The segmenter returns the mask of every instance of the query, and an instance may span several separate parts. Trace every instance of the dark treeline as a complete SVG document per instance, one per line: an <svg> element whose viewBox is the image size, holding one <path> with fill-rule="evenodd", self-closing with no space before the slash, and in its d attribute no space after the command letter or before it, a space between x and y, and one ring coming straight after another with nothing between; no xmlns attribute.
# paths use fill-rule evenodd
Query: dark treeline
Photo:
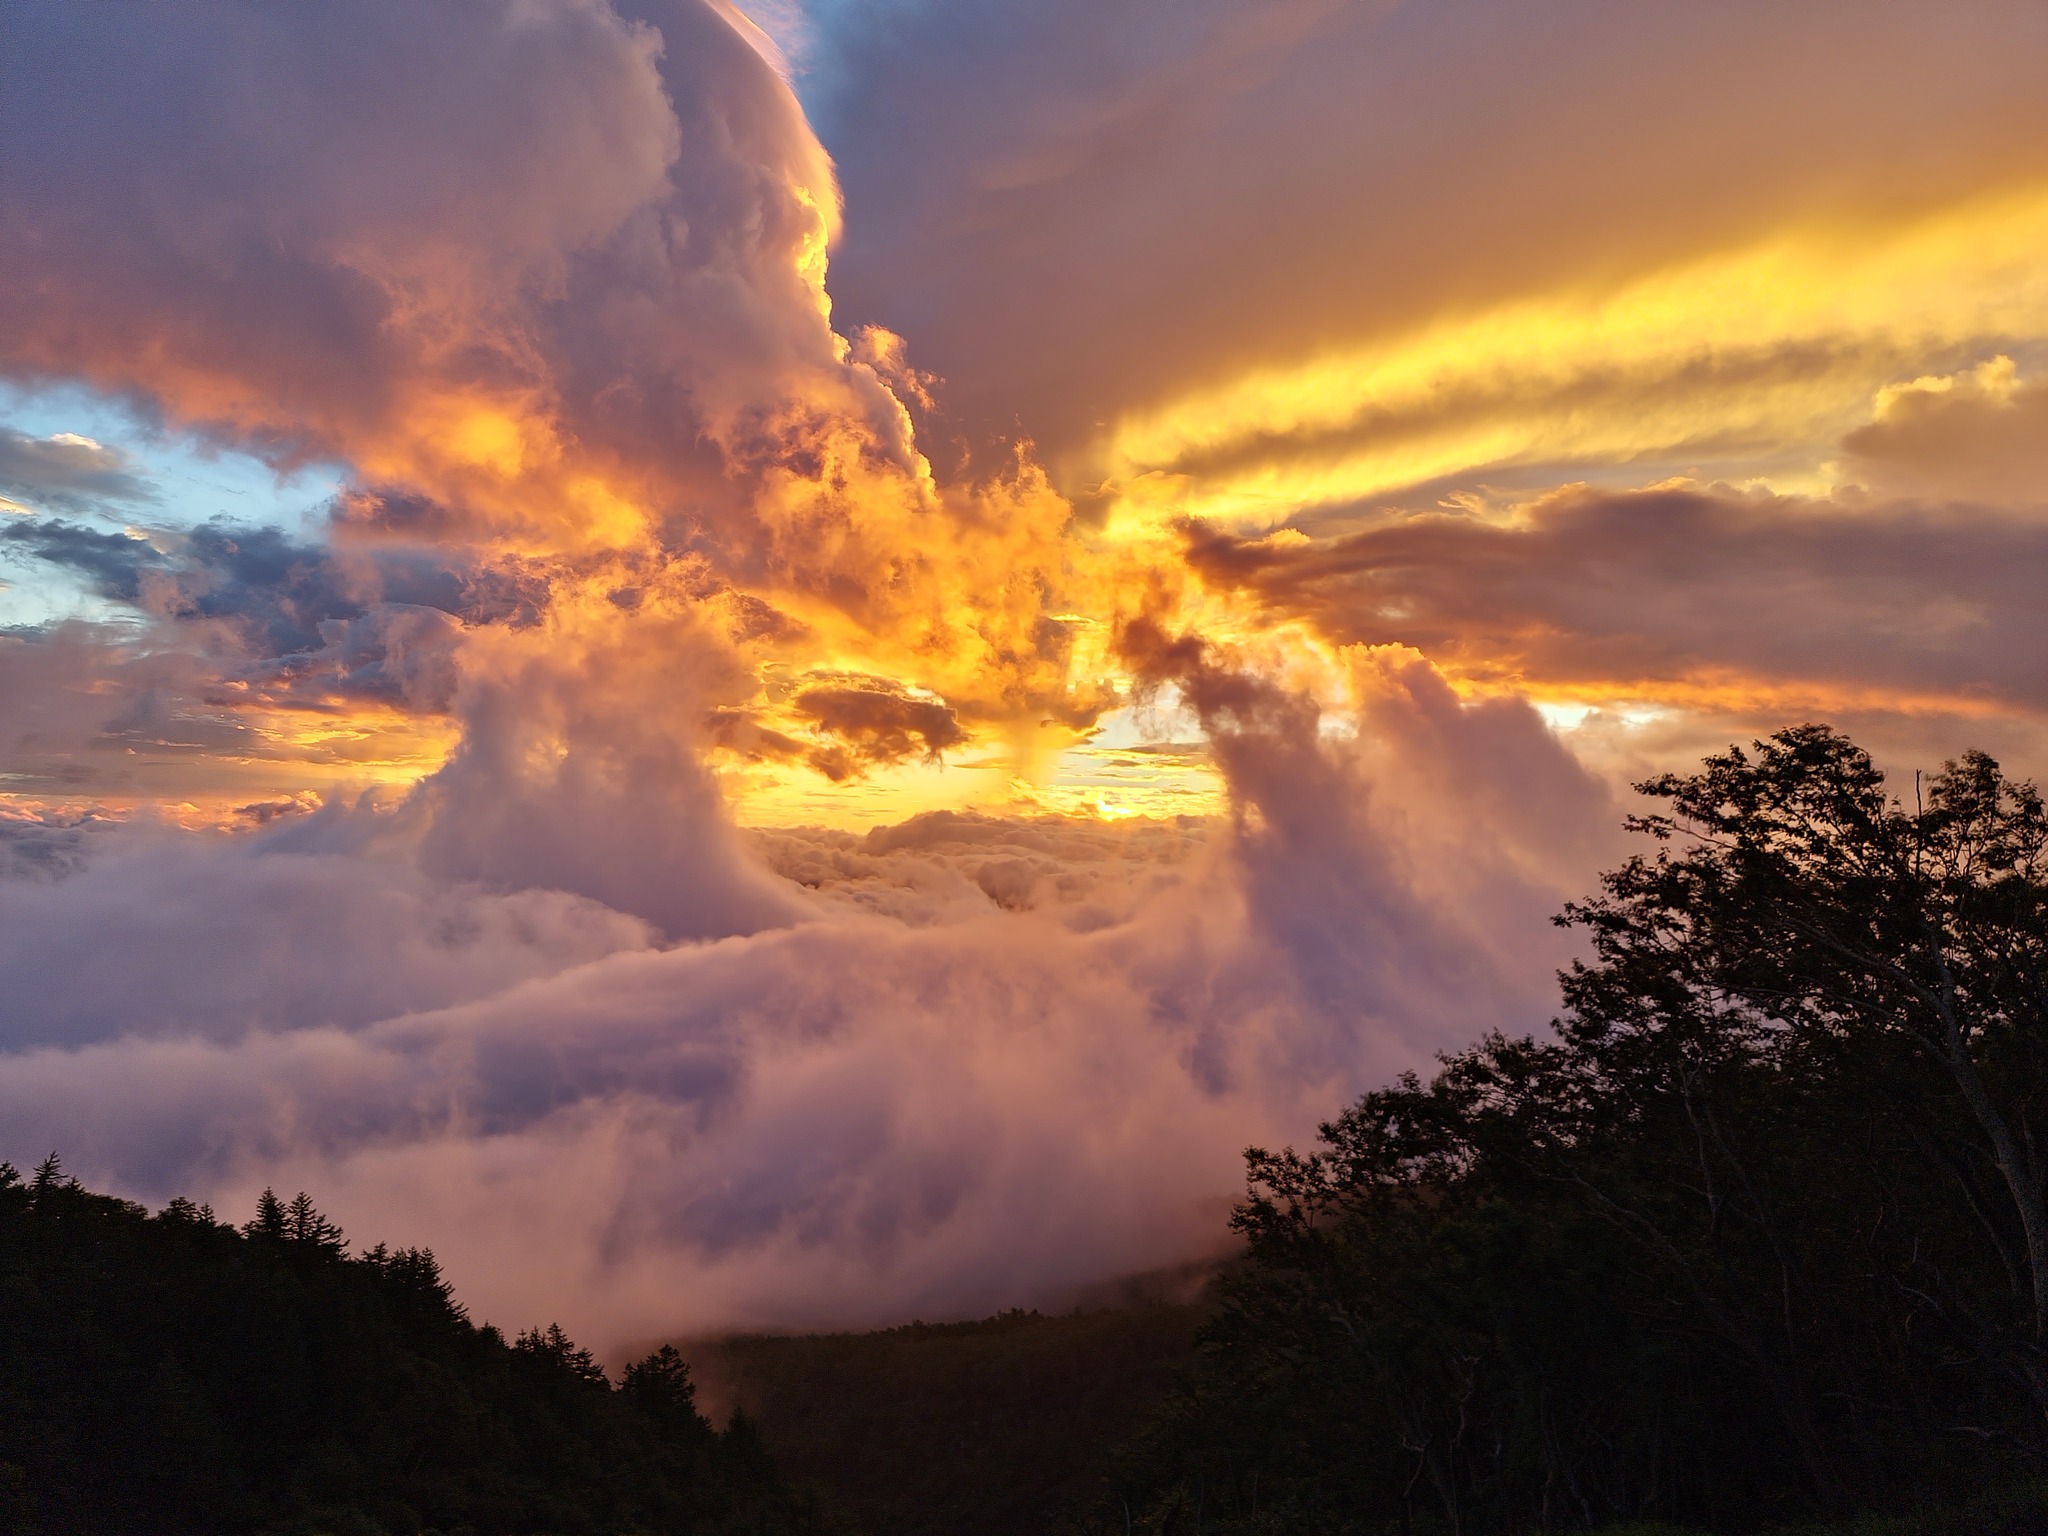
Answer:
<svg viewBox="0 0 2048 1536"><path fill-rule="evenodd" d="M1096 1531L1540 1533L1650 1520L1725 1531L1958 1505L2038 1480L2048 1436L2048 1233L2042 1137L2048 1078L2048 824L2039 795L1974 754L1898 800L1862 751L1826 728L1804 727L1641 787L1669 808L1632 824L1656 843L1560 918L1589 939L1589 958L1563 977L1565 1013L1547 1040L1489 1038L1352 1106L1309 1154L1250 1152L1251 1194L1234 1219L1249 1246L1192 1377L1150 1436L1124 1456ZM1999 1528L1984 1513L1956 1528Z"/></svg>
<svg viewBox="0 0 2048 1536"><path fill-rule="evenodd" d="M511 1339L467 1319L428 1251L375 1249L351 1258L340 1233L303 1195L287 1204L266 1193L255 1218L239 1231L184 1200L158 1213L80 1188L51 1158L29 1178L0 1163L0 1530L11 1536L199 1536L418 1533L766 1533L814 1529L812 1514L783 1492L744 1419L721 1435L697 1412L687 1366L671 1347L650 1354L613 1386L591 1356L552 1326Z"/></svg>

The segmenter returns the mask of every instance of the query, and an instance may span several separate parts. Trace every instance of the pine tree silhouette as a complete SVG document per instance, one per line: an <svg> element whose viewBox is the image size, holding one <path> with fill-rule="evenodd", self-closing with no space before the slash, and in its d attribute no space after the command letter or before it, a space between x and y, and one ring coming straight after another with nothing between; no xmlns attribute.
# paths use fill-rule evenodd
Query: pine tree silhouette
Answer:
<svg viewBox="0 0 2048 1536"><path fill-rule="evenodd" d="M242 1229L247 1236L284 1240L287 1235L287 1216L285 1208L272 1188L266 1187L259 1199L255 1215Z"/></svg>
<svg viewBox="0 0 2048 1536"><path fill-rule="evenodd" d="M54 1150L36 1167L31 1184L31 1191L35 1196L40 1197L62 1186L66 1183L59 1154Z"/></svg>
<svg viewBox="0 0 2048 1536"><path fill-rule="evenodd" d="M300 1191L285 1209L283 1235L287 1240L310 1245L339 1254L348 1246L341 1229L319 1212L306 1192Z"/></svg>

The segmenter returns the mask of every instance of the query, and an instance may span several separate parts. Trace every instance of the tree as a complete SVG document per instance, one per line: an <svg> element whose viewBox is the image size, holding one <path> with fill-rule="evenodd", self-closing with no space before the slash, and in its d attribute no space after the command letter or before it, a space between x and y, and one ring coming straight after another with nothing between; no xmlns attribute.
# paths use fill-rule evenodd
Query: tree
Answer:
<svg viewBox="0 0 2048 1536"><path fill-rule="evenodd" d="M641 1396L608 1389L590 1354L550 1328L515 1349L495 1330L470 1323L424 1249L349 1256L331 1248L308 1200L292 1237L292 1209L269 1191L246 1232L206 1219L187 1201L153 1216L137 1204L84 1190L50 1164L42 1194L0 1170L0 1531L76 1533L80 1536L256 1536L319 1531L555 1532L562 1536L768 1536L817 1528L748 1446L731 1446L678 1398L678 1375L664 1359L643 1385L668 1386L660 1414Z"/></svg>
<svg viewBox="0 0 2048 1536"><path fill-rule="evenodd" d="M30 1184L31 1193L38 1201L56 1191L75 1186L75 1182L65 1177L58 1153L53 1150L39 1163L34 1171Z"/></svg>
<svg viewBox="0 0 2048 1536"><path fill-rule="evenodd" d="M209 1227L215 1224L215 1216L211 1205L196 1203L187 1197L179 1196L168 1202L161 1213L162 1220L172 1223Z"/></svg>
<svg viewBox="0 0 2048 1536"><path fill-rule="evenodd" d="M288 1223L286 1209L271 1187L266 1187L259 1198L255 1215L243 1226L243 1232L250 1237L261 1237L281 1241L288 1236Z"/></svg>
<svg viewBox="0 0 2048 1536"><path fill-rule="evenodd" d="M695 1389L688 1365L674 1345L664 1344L640 1361L627 1366L622 1382L622 1389L644 1405L665 1410L686 1409L694 1413Z"/></svg>
<svg viewBox="0 0 2048 1536"><path fill-rule="evenodd" d="M1559 917L1588 936L1589 954L1561 977L1564 1012L1547 1039L1491 1036L1444 1058L1440 1072L1370 1092L1323 1129L1316 1151L1248 1152L1249 1191L1233 1222L1249 1246L1190 1392L1130 1468L1139 1524L1152 1531L1260 1529L1510 1531L1650 1518L1737 1527L1950 1497L2037 1469L2048 1448L2042 1116L2048 1105L2048 824L2038 793L1973 752L1899 798L1864 751L1828 728L1805 725L1638 787L1668 808L1630 823L1658 846L1603 877L1599 892Z"/></svg>
<svg viewBox="0 0 2048 1536"><path fill-rule="evenodd" d="M1605 877L1603 896L1569 908L1561 919L1590 932L1596 957L1564 978L1579 1040L1697 1014L1778 1052L1803 1052L1880 1092L1951 1182L2022 1305L2020 1317L1973 1317L1970 1323L2048 1412L2040 1349L2048 1340L2048 1207L2038 1126L2048 1103L2048 813L2035 786L2010 782L1990 756L1973 751L1916 789L1910 807L1891 795L1867 753L1825 726L1802 726L1708 759L1701 774L1667 775L1639 787L1673 808L1631 824L1668 846ZM1991 1337L2017 1322L2027 1347Z"/></svg>
<svg viewBox="0 0 2048 1536"><path fill-rule="evenodd" d="M608 1377L589 1349L575 1345L558 1323L550 1323L545 1330L534 1328L522 1332L515 1341L514 1348L525 1355L547 1361L558 1367L573 1379L595 1385L609 1387Z"/></svg>
<svg viewBox="0 0 2048 1536"><path fill-rule="evenodd" d="M348 1247L341 1229L317 1210L307 1193L301 1190L285 1208L283 1236L289 1241L304 1244L339 1255Z"/></svg>
<svg viewBox="0 0 2048 1536"><path fill-rule="evenodd" d="M626 1367L620 1386L621 1394L657 1425L669 1439L701 1439L710 1427L696 1409L695 1388L687 1362L673 1345L664 1344L641 1360Z"/></svg>

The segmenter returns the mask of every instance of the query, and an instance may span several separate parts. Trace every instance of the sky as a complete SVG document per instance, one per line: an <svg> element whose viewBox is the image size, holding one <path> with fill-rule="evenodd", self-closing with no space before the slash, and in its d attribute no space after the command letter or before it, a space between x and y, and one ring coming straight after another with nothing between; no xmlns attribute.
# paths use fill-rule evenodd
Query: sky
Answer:
<svg viewBox="0 0 2048 1536"><path fill-rule="evenodd" d="M1979 746L2024 776L2048 769L2048 180L2047 13L2029 3L1226 0L339 0L323 6L0 0L0 1156L26 1165L56 1147L76 1174L154 1205L184 1193L239 1217L265 1185L308 1190L358 1241L432 1244L476 1314L515 1329L554 1319L606 1351L709 1329L868 1326L1038 1304L1220 1251L1245 1146L1303 1142L1352 1096L1490 1030L1541 1031L1573 942L1549 918L1627 854L1634 781L1788 724L1831 722L1902 777Z"/></svg>

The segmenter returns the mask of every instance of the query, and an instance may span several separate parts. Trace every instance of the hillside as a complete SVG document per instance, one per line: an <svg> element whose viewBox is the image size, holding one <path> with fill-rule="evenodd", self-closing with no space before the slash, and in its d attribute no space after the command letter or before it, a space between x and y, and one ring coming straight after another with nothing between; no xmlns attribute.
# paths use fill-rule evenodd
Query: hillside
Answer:
<svg viewBox="0 0 2048 1536"><path fill-rule="evenodd" d="M781 1496L772 1470L745 1432L720 1434L695 1410L686 1367L673 1351L655 1351L612 1384L590 1356L552 1326L511 1339L470 1321L425 1250L347 1252L343 1235L302 1196L287 1205L270 1195L241 1229L184 1200L154 1214L66 1179L53 1156L29 1180L0 1162L0 1531L9 1536L542 1536L767 1534L816 1528L804 1507Z"/></svg>
<svg viewBox="0 0 2048 1536"><path fill-rule="evenodd" d="M734 1404L754 1423L778 1465L794 1480L829 1490L832 1502L875 1536L931 1536L969 1531L991 1536L1045 1532L1062 1511L1099 1494L1107 1450L1136 1433L1170 1392L1178 1369L1192 1361L1196 1331L1213 1308L1207 1300L1180 1304L1157 1302L1054 1316L1018 1310L975 1322L907 1325L878 1332L787 1337L747 1336L695 1343L687 1351L712 1417Z"/></svg>

